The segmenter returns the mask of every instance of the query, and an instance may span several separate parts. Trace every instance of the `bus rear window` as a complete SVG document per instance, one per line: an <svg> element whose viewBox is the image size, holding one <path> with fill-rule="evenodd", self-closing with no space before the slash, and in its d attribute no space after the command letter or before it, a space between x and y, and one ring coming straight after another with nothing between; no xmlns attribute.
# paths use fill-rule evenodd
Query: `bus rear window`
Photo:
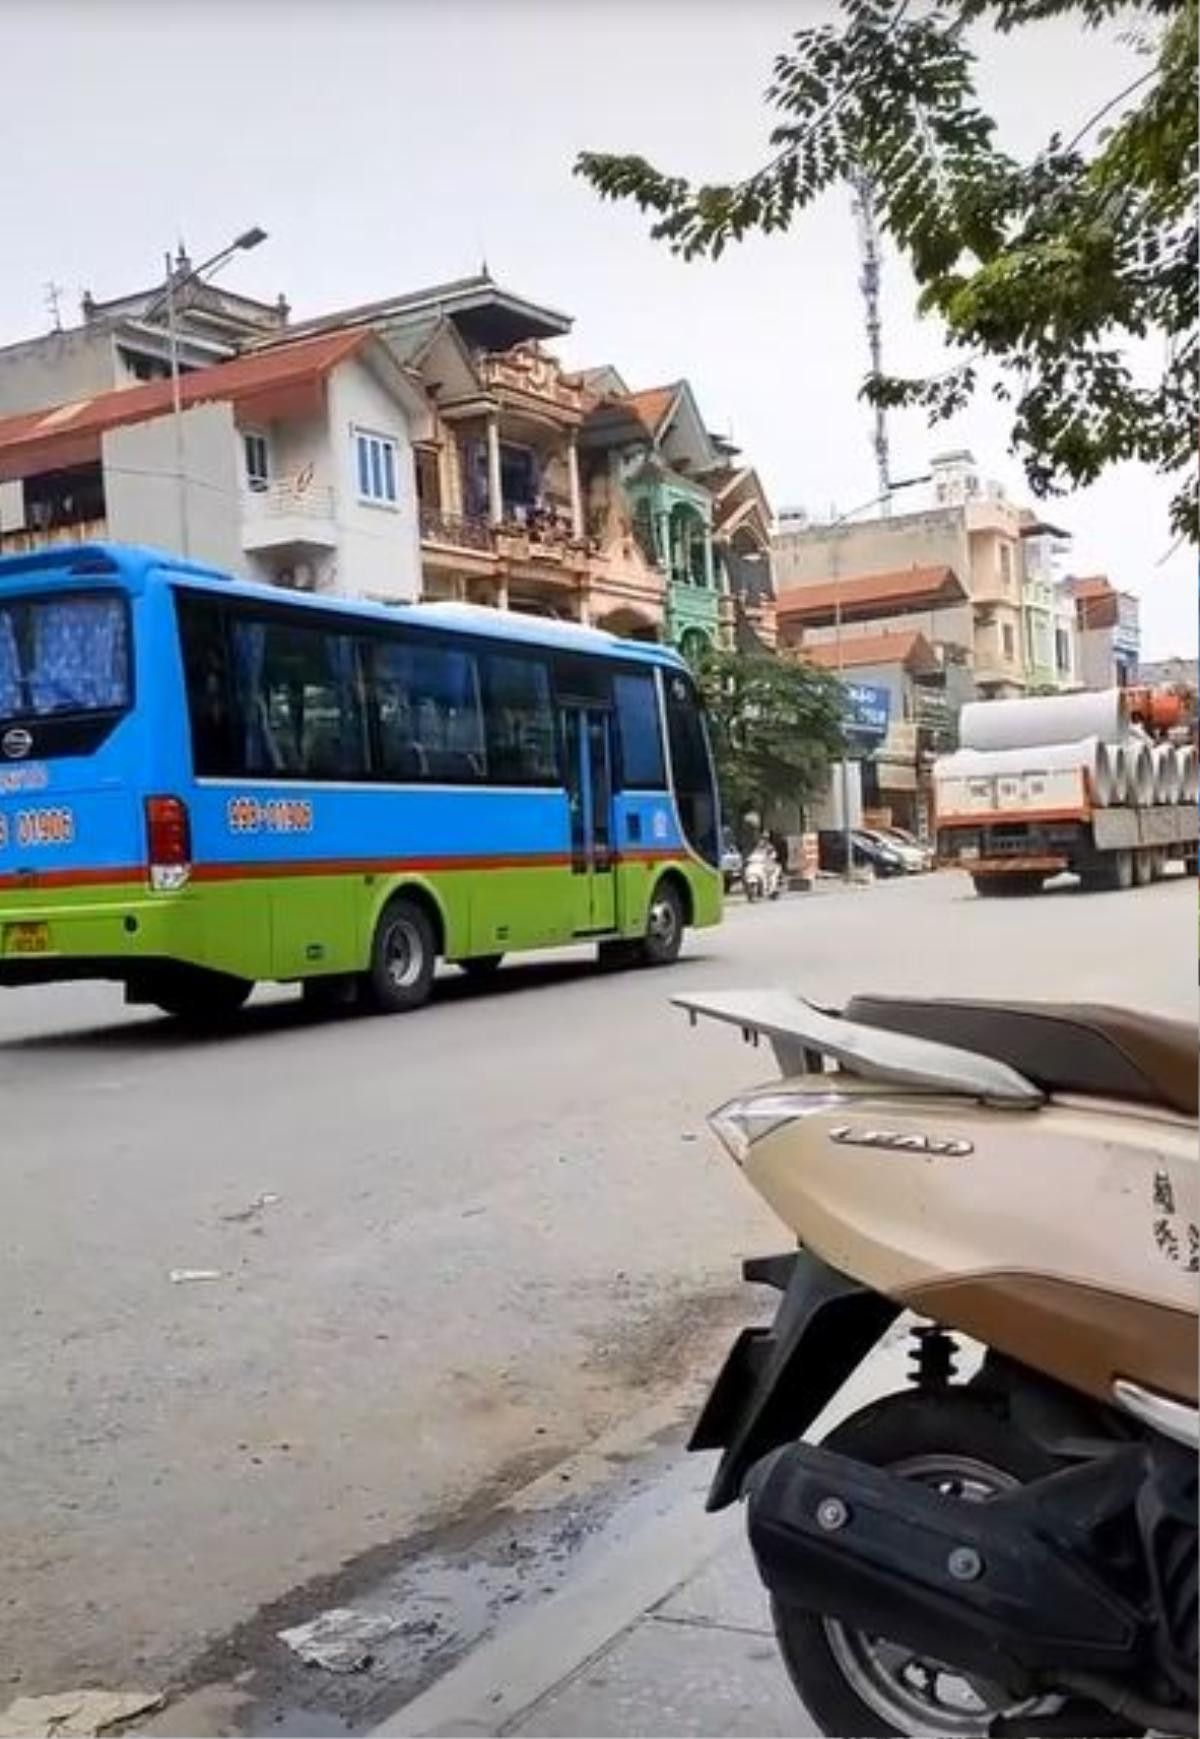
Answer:
<svg viewBox="0 0 1200 1739"><path fill-rule="evenodd" d="M120 712L130 704L130 667L126 605L121 596L111 593L52 594L0 600L0 724L70 715Z"/></svg>

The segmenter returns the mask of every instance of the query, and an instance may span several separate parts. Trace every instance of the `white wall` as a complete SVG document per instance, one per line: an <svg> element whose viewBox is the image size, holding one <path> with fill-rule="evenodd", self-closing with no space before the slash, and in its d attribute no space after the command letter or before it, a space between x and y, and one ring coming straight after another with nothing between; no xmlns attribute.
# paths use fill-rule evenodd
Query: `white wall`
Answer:
<svg viewBox="0 0 1200 1739"><path fill-rule="evenodd" d="M0 416L14 415L92 397L118 385L118 373L111 331L103 326L46 335L42 338L0 349Z"/></svg>
<svg viewBox="0 0 1200 1739"><path fill-rule="evenodd" d="M410 432L403 407L362 361L352 358L332 371L327 384L328 438L335 485L335 511L340 539L334 588L347 594L389 599L417 598L422 588L414 462ZM362 502L359 497L353 437L355 427L391 437L397 442L397 485L400 498L394 507Z"/></svg>
<svg viewBox="0 0 1200 1739"><path fill-rule="evenodd" d="M169 415L107 432L102 438L102 459L109 535L116 541L146 544L183 554L173 417ZM235 432L232 406L227 403L201 404L184 412L184 471L187 481L188 556L236 574L245 572L240 533L240 442Z"/></svg>
<svg viewBox="0 0 1200 1739"><path fill-rule="evenodd" d="M833 533L824 525L796 530L784 525L772 540L773 572L778 593L807 584L829 583L833 573L835 544L837 568L843 577L930 565L949 565L966 588L970 585L970 562L963 510L943 509L846 524Z"/></svg>

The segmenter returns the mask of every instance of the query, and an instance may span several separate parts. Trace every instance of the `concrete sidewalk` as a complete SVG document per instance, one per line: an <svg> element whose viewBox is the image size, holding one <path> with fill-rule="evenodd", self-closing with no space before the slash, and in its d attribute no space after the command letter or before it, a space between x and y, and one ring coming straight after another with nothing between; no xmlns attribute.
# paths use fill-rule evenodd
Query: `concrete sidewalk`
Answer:
<svg viewBox="0 0 1200 1739"><path fill-rule="evenodd" d="M378 1730L384 1734L436 1739L470 1735L587 1736L591 1739L660 1735L798 1739L815 1733L786 1676L774 1642L766 1598L745 1541L740 1508L715 1517L704 1514L700 1489L637 1536L602 1557L587 1574L482 1646Z"/></svg>

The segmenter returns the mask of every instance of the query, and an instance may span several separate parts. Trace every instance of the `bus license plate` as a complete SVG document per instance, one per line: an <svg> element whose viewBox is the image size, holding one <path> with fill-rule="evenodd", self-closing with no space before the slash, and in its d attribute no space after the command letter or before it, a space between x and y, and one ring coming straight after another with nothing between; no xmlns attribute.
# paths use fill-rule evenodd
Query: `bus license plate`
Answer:
<svg viewBox="0 0 1200 1739"><path fill-rule="evenodd" d="M4 954L34 954L48 952L50 948L50 926L43 922L20 922L4 925Z"/></svg>

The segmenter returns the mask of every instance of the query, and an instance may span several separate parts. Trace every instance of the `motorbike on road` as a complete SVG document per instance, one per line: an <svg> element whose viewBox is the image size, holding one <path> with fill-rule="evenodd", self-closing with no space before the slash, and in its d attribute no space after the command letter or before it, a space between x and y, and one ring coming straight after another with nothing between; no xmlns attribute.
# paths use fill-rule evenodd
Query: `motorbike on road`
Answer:
<svg viewBox="0 0 1200 1739"><path fill-rule="evenodd" d="M742 1331L693 1432L692 1449L722 1451L708 1507L745 1499L750 1543L770 1598L779 1646L801 1700L825 1735L1119 1735L1197 1731L1197 1269L1197 1037L1191 1027L1117 1009L856 997L842 1011L823 1009L781 990L677 997L691 1017L712 1017L772 1046L784 1079L743 1094L713 1114L714 1132L799 1246L743 1265L746 1278L783 1293L772 1324ZM816 1444L804 1436L887 1336L912 1334L908 1385L860 1407Z"/></svg>
<svg viewBox="0 0 1200 1739"><path fill-rule="evenodd" d="M768 841L760 841L745 857L741 878L746 897L750 902L762 899L777 900L783 888L783 869L774 846Z"/></svg>

